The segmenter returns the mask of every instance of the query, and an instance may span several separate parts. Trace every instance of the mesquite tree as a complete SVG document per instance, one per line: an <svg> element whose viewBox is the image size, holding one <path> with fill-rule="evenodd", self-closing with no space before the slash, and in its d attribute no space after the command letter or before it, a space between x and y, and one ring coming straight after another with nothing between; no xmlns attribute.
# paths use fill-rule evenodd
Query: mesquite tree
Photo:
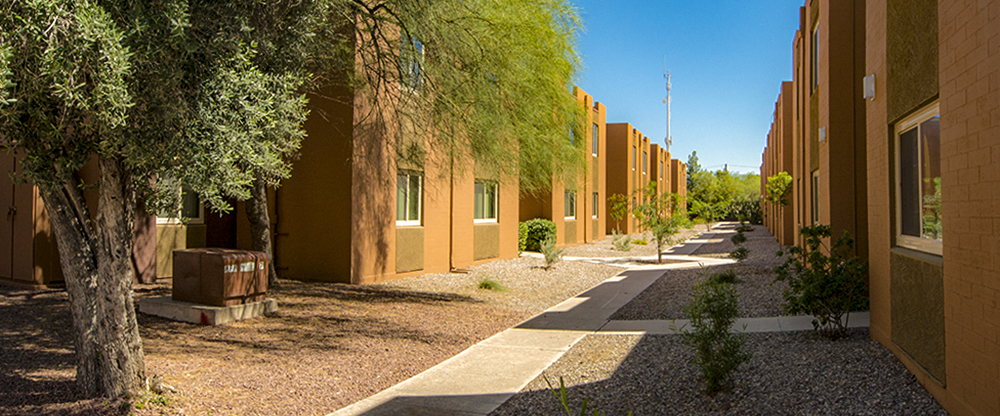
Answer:
<svg viewBox="0 0 1000 416"><path fill-rule="evenodd" d="M30 0L4 3L0 8L0 139L21 157L23 176L37 185L52 223L71 306L77 362L77 383L85 394L118 396L144 387L145 371L132 294L131 241L137 202L142 199L151 210L176 205L177 187L182 185L199 193L212 205L225 208L224 197L246 198L256 171L278 178L287 176L289 168L283 158L292 147L273 138L301 138L306 102L298 91L303 82L303 73L265 71L252 63L256 45L244 42L248 9L234 3L183 3L168 1L100 2L65 0ZM97 211L92 222L77 171L92 158L97 158L99 171Z"/></svg>

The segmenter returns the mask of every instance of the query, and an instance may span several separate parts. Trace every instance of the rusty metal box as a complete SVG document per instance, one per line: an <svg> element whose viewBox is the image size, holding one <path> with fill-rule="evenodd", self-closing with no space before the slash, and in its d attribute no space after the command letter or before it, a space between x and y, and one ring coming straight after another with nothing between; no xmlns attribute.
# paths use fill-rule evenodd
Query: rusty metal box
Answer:
<svg viewBox="0 0 1000 416"><path fill-rule="evenodd" d="M267 291L268 273L267 254L260 252L214 248L173 250L173 277L172 300L215 306L228 306L264 300Z"/></svg>

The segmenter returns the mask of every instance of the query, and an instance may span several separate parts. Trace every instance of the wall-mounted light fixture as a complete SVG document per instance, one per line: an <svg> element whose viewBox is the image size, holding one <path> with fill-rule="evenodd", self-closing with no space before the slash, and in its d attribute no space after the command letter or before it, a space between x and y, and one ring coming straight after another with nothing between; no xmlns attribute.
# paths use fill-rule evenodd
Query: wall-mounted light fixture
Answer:
<svg viewBox="0 0 1000 416"><path fill-rule="evenodd" d="M875 99L875 74L871 74L863 78L864 92L863 90L864 95L864 99Z"/></svg>

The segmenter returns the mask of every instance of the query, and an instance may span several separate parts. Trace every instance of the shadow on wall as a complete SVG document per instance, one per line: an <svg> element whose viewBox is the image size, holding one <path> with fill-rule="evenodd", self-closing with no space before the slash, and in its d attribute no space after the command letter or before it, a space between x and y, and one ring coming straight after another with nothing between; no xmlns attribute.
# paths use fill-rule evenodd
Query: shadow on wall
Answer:
<svg viewBox="0 0 1000 416"><path fill-rule="evenodd" d="M364 283L380 280L376 277L395 271L389 264L389 235L395 220L394 204L395 200L395 179L387 168L394 163L394 153L390 147L391 136L385 127L386 123L383 116L370 116L355 126L352 156L353 170L352 214L351 229L352 236L351 253L352 258L351 283Z"/></svg>

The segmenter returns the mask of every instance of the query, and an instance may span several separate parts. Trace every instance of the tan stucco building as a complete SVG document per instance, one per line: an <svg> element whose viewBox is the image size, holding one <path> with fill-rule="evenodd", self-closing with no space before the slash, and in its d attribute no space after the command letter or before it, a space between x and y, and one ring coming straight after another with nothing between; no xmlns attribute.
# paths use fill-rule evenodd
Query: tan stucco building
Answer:
<svg viewBox="0 0 1000 416"><path fill-rule="evenodd" d="M606 215L605 209L607 168L606 107L577 86L572 93L586 113L583 141L585 145L586 168L581 177L575 184L565 184L559 181L553 181L551 188L545 192L533 194L522 193L519 203L519 217L520 221L542 218L553 221L557 228L556 247L563 247L605 239Z"/></svg>
<svg viewBox="0 0 1000 416"><path fill-rule="evenodd" d="M650 180L649 158L650 144L650 139L629 123L607 123L608 146L607 157L608 174L607 181L607 192L609 197L618 194L623 195L628 198L630 208L636 206L638 193ZM606 233L611 234L612 230L619 229L624 233L631 234L641 231L638 219L633 216L630 211L619 225L609 220L606 226ZM610 210L610 203L606 202L606 211Z"/></svg>

